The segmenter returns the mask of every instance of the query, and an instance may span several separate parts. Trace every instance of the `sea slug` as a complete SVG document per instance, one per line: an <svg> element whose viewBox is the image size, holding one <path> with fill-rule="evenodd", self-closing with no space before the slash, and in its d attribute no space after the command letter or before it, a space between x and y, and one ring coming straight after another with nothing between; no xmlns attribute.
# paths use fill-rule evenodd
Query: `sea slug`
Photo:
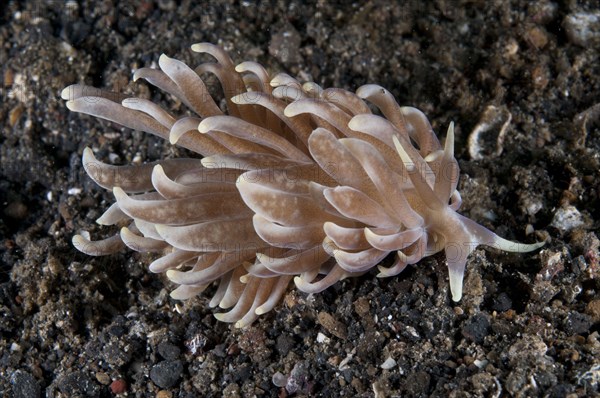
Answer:
<svg viewBox="0 0 600 398"><path fill-rule="evenodd" d="M152 272L163 273L178 286L170 296L183 300L197 295L214 282L219 284L209 305L230 310L216 315L217 319L244 327L276 305L292 280L302 292L316 293L347 277L362 275L378 265L380 278L392 276L425 257L445 249L452 300L461 300L464 270L468 254L481 244L507 251L525 252L540 248L544 243L522 244L508 241L457 213L462 199L456 189L460 170L454 156L454 128L451 122L442 148L425 115L416 108L399 106L388 90L372 84L360 87L355 93L335 88L323 89L313 82L302 84L285 73L270 77L264 67L254 62L244 62L236 66L226 52L211 43L193 44L192 51L209 54L217 61L204 63L194 69L163 54L159 59L160 69L141 68L134 73L134 80L143 79L180 100L198 116L174 116L153 102L76 84L62 90L68 109L106 119L130 128L154 134L199 154L198 158L172 159L136 166L112 166L96 160L90 148L84 149L83 164L90 177L99 185L113 192L116 202L96 221L100 224L122 226L117 236L92 242L86 232L73 237L75 248L90 255L106 255L128 247L136 251L157 253L157 259L148 266ZM200 76L212 73L220 82L225 97L224 110L214 100ZM389 254L395 259L390 267L379 265Z"/></svg>

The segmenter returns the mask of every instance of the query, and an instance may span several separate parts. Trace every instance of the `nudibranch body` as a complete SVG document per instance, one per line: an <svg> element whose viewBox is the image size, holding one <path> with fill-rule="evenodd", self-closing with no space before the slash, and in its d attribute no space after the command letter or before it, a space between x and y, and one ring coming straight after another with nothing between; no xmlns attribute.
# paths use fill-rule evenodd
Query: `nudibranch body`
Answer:
<svg viewBox="0 0 600 398"><path fill-rule="evenodd" d="M468 255L480 244L507 251L526 252L539 248L544 243L522 244L508 241L457 213L462 202L457 187L459 171L454 155L454 126L450 123L443 148L423 113L412 107L400 107L388 91L377 85L361 86L355 93L337 88L323 89L314 83L303 84L283 73L270 78L266 70L254 61L235 65L229 56L217 46L205 43L192 46L194 52L210 54L217 61L200 64L195 70L163 54L159 60L160 69L140 68L134 75L175 96L197 114L193 117L175 116L147 99L131 98L81 85L71 85L61 92L70 110L92 115L156 135L199 154L199 159L170 159L137 166L113 166L97 161L89 147L83 153L83 165L92 179L114 193L116 202L96 221L101 224L122 226L117 236L92 242L86 232L72 238L76 248L90 255L106 255L127 247L140 252L156 252L158 257L149 267L152 272L164 272L177 287L170 295L177 299L190 299L214 283L219 283L210 304L230 311L216 314L217 319L244 327L276 305L292 280L301 292L316 293L347 277L362 275L378 265L380 278L392 276L425 257L445 249L453 301L461 299L464 270ZM217 105L200 76L204 74L215 74L225 93L226 111ZM390 268L379 265L390 254L395 258ZM370 104L384 116L373 114Z"/></svg>

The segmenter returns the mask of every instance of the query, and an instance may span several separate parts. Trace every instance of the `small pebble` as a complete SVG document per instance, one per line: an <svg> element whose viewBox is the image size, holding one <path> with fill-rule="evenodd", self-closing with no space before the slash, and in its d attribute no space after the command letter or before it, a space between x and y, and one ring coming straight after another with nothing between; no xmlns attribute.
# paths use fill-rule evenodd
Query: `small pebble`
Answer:
<svg viewBox="0 0 600 398"><path fill-rule="evenodd" d="M512 301L508 294L504 292L502 292L496 296L492 305L492 307L495 311L502 312L509 310L512 306Z"/></svg>
<svg viewBox="0 0 600 398"><path fill-rule="evenodd" d="M162 388L167 389L172 387L176 384L180 377L183 371L183 365L180 360L172 361L165 360L154 365L150 372L150 377L153 382L158 386Z"/></svg>
<svg viewBox="0 0 600 398"><path fill-rule="evenodd" d="M465 323L461 331L463 336L469 340L480 344L489 333L490 322L487 316L483 314L476 314L470 318Z"/></svg>
<svg viewBox="0 0 600 398"><path fill-rule="evenodd" d="M563 23L567 36L570 42L579 46L586 47L600 43L600 12L589 13L587 12L578 12L567 15L564 19Z"/></svg>
<svg viewBox="0 0 600 398"><path fill-rule="evenodd" d="M589 332L589 330L593 323L591 317L585 314L574 311L567 316L564 322L564 329L566 333L572 336L578 334L584 334Z"/></svg>
<svg viewBox="0 0 600 398"><path fill-rule="evenodd" d="M544 29L536 26L532 28L527 32L526 36L529 42L536 48L541 49L546 46L548 42L548 38L547 34Z"/></svg>
<svg viewBox="0 0 600 398"><path fill-rule="evenodd" d="M109 385L111 383L110 376L107 374L103 372L97 372L95 376L96 376L96 380L101 384L105 385Z"/></svg>
<svg viewBox="0 0 600 398"><path fill-rule="evenodd" d="M391 369L396 366L397 363L396 362L392 357L388 357L380 366L382 369L387 370Z"/></svg>
<svg viewBox="0 0 600 398"><path fill-rule="evenodd" d="M569 231L580 226L584 224L583 216L581 214L574 206L569 205L558 209L555 213L551 225L564 232Z"/></svg>
<svg viewBox="0 0 600 398"><path fill-rule="evenodd" d="M288 379L288 377L284 375L280 372L276 372L272 377L272 382L275 386L280 387L285 387L287 383Z"/></svg>
<svg viewBox="0 0 600 398"><path fill-rule="evenodd" d="M14 74L12 70L13 69L7 68L4 73L4 81L3 83L4 87L8 87L7 88L12 86L14 82Z"/></svg>
<svg viewBox="0 0 600 398"><path fill-rule="evenodd" d="M330 333L341 339L346 339L347 335L347 330L345 325L337 320L330 314L326 312L320 312L318 315L318 322Z"/></svg>
<svg viewBox="0 0 600 398"><path fill-rule="evenodd" d="M169 360L175 360L179 358L181 351L178 347L168 342L163 342L158 345L158 352L164 359Z"/></svg>
<svg viewBox="0 0 600 398"><path fill-rule="evenodd" d="M600 322L600 299L597 299L590 301L587 305L586 309L586 313L591 316L593 322L596 323Z"/></svg>
<svg viewBox="0 0 600 398"><path fill-rule="evenodd" d="M127 383L122 379L119 379L115 380L110 384L110 388L113 394L120 394L124 393L127 389Z"/></svg>
<svg viewBox="0 0 600 398"><path fill-rule="evenodd" d="M41 396L41 389L40 385L33 375L25 371L18 370L11 374L10 382L11 382L13 393L12 397L16 398L37 398Z"/></svg>

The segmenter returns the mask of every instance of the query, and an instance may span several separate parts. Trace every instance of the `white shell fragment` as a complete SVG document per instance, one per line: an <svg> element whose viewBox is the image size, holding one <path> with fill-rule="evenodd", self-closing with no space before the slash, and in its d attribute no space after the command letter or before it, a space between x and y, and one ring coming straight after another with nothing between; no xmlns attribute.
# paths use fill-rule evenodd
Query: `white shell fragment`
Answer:
<svg viewBox="0 0 600 398"><path fill-rule="evenodd" d="M479 121L470 134L468 140L468 148L470 157L474 160L480 160L486 157L496 157L500 156L503 150L503 144L506 133L510 125L512 119L512 115L505 106L497 107L493 105L489 105L483 113Z"/></svg>
<svg viewBox="0 0 600 398"><path fill-rule="evenodd" d="M581 213L577 209L577 208L571 205L559 208L555 213L551 225L552 226L564 232L569 231L585 224L584 219Z"/></svg>

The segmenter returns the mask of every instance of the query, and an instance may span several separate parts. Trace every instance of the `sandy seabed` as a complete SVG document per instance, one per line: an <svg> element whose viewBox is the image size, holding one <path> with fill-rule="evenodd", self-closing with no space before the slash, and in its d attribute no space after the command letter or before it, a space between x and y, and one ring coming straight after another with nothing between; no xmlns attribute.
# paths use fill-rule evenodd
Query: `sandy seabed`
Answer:
<svg viewBox="0 0 600 398"><path fill-rule="evenodd" d="M0 5L0 243L0 397L109 397L126 393L128 397L284 396L435 397L580 397L597 395L600 382L600 282L598 229L600 214L600 14L593 2L507 1L358 2L224 2L202 4L161 0L155 2L27 1ZM157 100L176 114L184 109L145 84L130 82L133 69L155 65L162 52L193 65L201 62L188 46L205 40L225 47L236 61L257 60L274 73L282 71L320 85L354 90L367 82L386 86L401 103L425 111L437 132L444 135L450 120L456 123L456 155L461 168L462 213L507 238L524 242L548 239L543 251L518 256L480 248L469 257L464 296L459 304L451 302L443 253L430 257L393 278L377 279L374 272L342 283L310 297L291 288L280 305L246 329L238 330L215 320L204 296L176 306L165 278L145 270L152 257L130 252L95 259L74 251L69 239L82 228L99 238L115 232L93 223L113 199L84 175L80 154L89 145L100 160L120 164L186 155L157 138L68 111L58 94L71 83L82 83ZM484 129L477 141L469 139L477 129Z"/></svg>

